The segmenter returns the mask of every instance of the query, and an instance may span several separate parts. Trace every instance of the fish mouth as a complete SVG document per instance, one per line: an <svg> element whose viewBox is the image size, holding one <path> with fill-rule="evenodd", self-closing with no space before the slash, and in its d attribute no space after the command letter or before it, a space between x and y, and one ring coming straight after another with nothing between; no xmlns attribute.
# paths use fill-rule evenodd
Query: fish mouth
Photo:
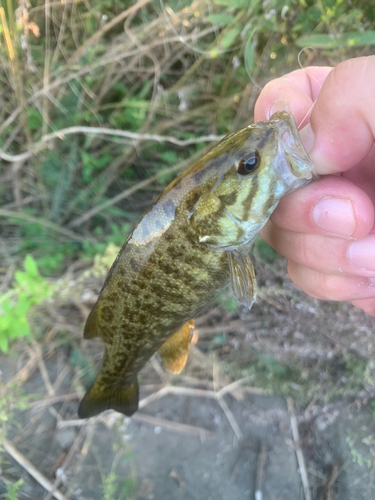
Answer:
<svg viewBox="0 0 375 500"><path fill-rule="evenodd" d="M270 120L277 132L278 138L278 159L276 167L287 184L292 184L295 189L296 184L301 185L308 183L315 177L313 171L313 163L306 152L300 138L297 127L293 118L290 114L284 111L279 111L271 116Z"/></svg>

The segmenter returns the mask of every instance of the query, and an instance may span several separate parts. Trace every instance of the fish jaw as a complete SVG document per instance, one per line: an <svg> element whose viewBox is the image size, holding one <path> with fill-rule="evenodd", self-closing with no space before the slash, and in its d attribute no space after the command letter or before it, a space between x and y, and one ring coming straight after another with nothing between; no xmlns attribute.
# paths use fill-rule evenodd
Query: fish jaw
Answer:
<svg viewBox="0 0 375 500"><path fill-rule="evenodd" d="M275 167L283 180L286 188L286 192L290 192L307 184L313 180L313 163L306 152L303 146L294 119L287 113L282 111L276 113L271 116L270 121L277 131L278 137L278 151L275 163Z"/></svg>

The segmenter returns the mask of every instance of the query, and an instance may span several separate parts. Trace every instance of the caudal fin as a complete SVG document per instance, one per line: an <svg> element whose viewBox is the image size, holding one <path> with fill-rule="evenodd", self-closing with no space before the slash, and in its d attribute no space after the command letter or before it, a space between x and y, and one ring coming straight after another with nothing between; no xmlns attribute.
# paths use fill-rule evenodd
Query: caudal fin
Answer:
<svg viewBox="0 0 375 500"><path fill-rule="evenodd" d="M133 382L125 385L116 387L103 385L96 379L93 384L87 392L81 402L78 409L78 414L80 418L88 418L96 415L106 410L111 409L115 410L124 414L130 416L138 409L139 389L137 378Z"/></svg>

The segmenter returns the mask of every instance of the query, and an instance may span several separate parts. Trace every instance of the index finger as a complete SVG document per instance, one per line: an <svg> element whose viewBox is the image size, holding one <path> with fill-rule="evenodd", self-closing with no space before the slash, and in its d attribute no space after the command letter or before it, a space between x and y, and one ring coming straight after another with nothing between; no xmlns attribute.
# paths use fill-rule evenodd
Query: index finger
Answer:
<svg viewBox="0 0 375 500"><path fill-rule="evenodd" d="M256 107L256 119L267 118L274 111L281 109L291 112L298 126L308 113L316 96L316 101L311 113L310 124L302 130L301 138L309 155L314 162L316 172L320 174L339 173L344 172L361 163L370 152L375 140L375 107L373 103L375 74L375 56L368 56L344 61L332 70L328 68L308 68L271 82L263 90ZM323 86L317 95L315 84Z"/></svg>
<svg viewBox="0 0 375 500"><path fill-rule="evenodd" d="M305 125L309 121L307 117L326 79L332 68L328 67L309 67L307 68L294 71L280 78L273 80L266 85L262 91L256 103L254 111L255 121L264 120L268 119L275 112L281 110L288 111L295 119L297 126L304 120Z"/></svg>

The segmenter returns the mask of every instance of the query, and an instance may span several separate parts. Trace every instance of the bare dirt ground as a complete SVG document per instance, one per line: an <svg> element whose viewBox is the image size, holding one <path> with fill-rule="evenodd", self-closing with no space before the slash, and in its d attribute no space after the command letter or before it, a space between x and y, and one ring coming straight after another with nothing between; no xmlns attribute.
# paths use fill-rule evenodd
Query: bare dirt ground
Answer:
<svg viewBox="0 0 375 500"><path fill-rule="evenodd" d="M374 460L375 444L374 320L346 304L320 303L301 294L287 279L282 259L269 264L257 264L257 273L260 290L257 302L251 311L233 308L230 299L222 298L219 305L197 320L198 341L192 346L187 367L179 377L166 373L155 358L141 372L141 408L130 420L112 411L84 422L77 419L78 401L100 362L101 342L81 340L82 322L91 302L69 298L47 307L48 314L40 319L45 335L43 344L15 345L11 355L1 357L2 403L0 414L6 439L1 455L0 498L5 498L8 486L21 478L23 483L16 497L20 500L53 498L45 489L55 486L55 498L75 500L199 500L203 499L302 500L375 500ZM91 291L100 289L100 278L86 284ZM61 325L52 332L47 323Z"/></svg>

